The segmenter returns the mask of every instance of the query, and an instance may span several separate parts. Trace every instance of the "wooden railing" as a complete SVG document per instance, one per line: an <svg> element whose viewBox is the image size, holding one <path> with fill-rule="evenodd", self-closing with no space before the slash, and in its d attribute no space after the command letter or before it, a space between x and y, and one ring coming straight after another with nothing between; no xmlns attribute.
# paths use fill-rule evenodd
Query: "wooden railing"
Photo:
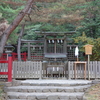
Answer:
<svg viewBox="0 0 100 100"><path fill-rule="evenodd" d="M8 55L8 60L2 60L2 61L0 61L0 63L2 65L0 69L0 75L7 75L8 76L8 82L12 82L12 55L11 54ZM5 67L5 69L3 67ZM4 66L3 66L4 65ZM6 65L6 66L5 65ZM6 69L6 70L5 70Z"/></svg>
<svg viewBox="0 0 100 100"><path fill-rule="evenodd" d="M23 53L21 53L21 59L22 61L26 61L27 59L27 53L25 52ZM14 61L18 60L18 54L13 52L12 55L12 60ZM7 60L7 54L5 53L4 52L0 58L0 60Z"/></svg>
<svg viewBox="0 0 100 100"><path fill-rule="evenodd" d="M14 61L13 64L13 71L14 75L13 73L13 78L25 78L23 79L32 78L41 78L41 73L42 69L41 71L42 66L42 62L40 61L38 62L34 61L36 62L28 61L25 62L24 60L24 62L20 61L16 62L18 61Z"/></svg>
<svg viewBox="0 0 100 100"><path fill-rule="evenodd" d="M13 72L12 70L13 74L13 78L17 79L16 78L20 79L24 78L23 79L33 78L31 79L38 78L43 78L47 75L43 76L44 74L43 72L44 70L42 65L44 64L40 61L35 62L37 61L32 62L34 61L13 61ZM90 71L90 79L100 79L100 61L90 61L90 67L89 65ZM69 61L66 66L66 70L65 74L66 73L65 77L68 79L72 79L76 78L74 76L74 63L73 61ZM76 75L77 73L77 78L80 79L84 79L84 68L82 64L81 63L78 67L77 65ZM0 63L0 70L4 72L5 71L7 70L6 64ZM88 69L86 64L86 79L88 79ZM1 76L3 75L0 75L0 78L7 78L7 76L5 75Z"/></svg>
<svg viewBox="0 0 100 100"><path fill-rule="evenodd" d="M100 61L90 61L89 65L89 69L90 75L89 75L88 70L88 65L86 65L86 78L88 79L89 76L90 76L91 79L96 79L100 78ZM74 79L74 62L70 61L68 63L68 78L70 79ZM77 73L77 77L78 79L81 78L79 79L84 78L84 65L81 64L77 66L77 71L76 71Z"/></svg>

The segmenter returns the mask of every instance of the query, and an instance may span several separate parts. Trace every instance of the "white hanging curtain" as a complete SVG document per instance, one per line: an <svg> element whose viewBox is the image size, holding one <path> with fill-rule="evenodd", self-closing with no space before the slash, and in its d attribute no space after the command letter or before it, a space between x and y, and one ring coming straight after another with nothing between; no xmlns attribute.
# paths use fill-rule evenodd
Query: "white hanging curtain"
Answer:
<svg viewBox="0 0 100 100"><path fill-rule="evenodd" d="M78 46L76 46L75 51L75 56L77 57L77 61L78 61L79 51Z"/></svg>
<svg viewBox="0 0 100 100"><path fill-rule="evenodd" d="M78 45L77 47L76 45L75 52L75 56L77 56L78 58L79 52Z"/></svg>

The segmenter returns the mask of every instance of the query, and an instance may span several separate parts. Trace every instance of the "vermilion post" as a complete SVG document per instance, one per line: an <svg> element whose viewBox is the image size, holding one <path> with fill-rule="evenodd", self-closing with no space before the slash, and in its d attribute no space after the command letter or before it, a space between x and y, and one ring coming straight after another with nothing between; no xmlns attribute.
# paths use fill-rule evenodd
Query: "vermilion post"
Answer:
<svg viewBox="0 0 100 100"><path fill-rule="evenodd" d="M10 54L8 54L8 82L12 82L12 55Z"/></svg>

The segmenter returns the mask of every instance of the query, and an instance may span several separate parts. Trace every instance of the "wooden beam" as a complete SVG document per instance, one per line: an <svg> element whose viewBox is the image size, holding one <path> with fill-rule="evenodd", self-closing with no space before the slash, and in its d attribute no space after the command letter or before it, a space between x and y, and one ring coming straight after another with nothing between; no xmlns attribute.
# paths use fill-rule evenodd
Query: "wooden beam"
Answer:
<svg viewBox="0 0 100 100"><path fill-rule="evenodd" d="M45 41L43 40L27 40L21 39L21 43L29 43L27 42L34 43L43 43Z"/></svg>
<svg viewBox="0 0 100 100"><path fill-rule="evenodd" d="M53 35L51 36L60 35L70 35L76 33L76 31L72 31L64 32L47 32L35 31L36 34L43 35Z"/></svg>
<svg viewBox="0 0 100 100"><path fill-rule="evenodd" d="M75 47L79 45L77 45L67 45L67 47Z"/></svg>
<svg viewBox="0 0 100 100"><path fill-rule="evenodd" d="M44 45L30 45L30 47L44 47ZM28 45L24 45L21 47L28 47Z"/></svg>
<svg viewBox="0 0 100 100"><path fill-rule="evenodd" d="M44 47L44 45L30 45L30 47ZM65 47L75 47L79 45L77 45L68 45ZM24 45L21 47L28 47L28 45Z"/></svg>

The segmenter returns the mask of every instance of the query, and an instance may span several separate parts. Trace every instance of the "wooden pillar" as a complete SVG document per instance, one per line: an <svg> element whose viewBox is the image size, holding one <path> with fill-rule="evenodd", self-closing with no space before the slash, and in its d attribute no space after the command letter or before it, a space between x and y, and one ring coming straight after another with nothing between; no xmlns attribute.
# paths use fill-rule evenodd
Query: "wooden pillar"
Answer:
<svg viewBox="0 0 100 100"><path fill-rule="evenodd" d="M39 78L41 81L42 77L42 62L40 60L40 76Z"/></svg>
<svg viewBox="0 0 100 100"><path fill-rule="evenodd" d="M66 36L64 36L64 41L63 52L66 53L67 52L66 49Z"/></svg>
<svg viewBox="0 0 100 100"><path fill-rule="evenodd" d="M54 52L56 55L57 51L57 42L58 41L54 40ZM58 59L54 58L55 61Z"/></svg>
<svg viewBox="0 0 100 100"><path fill-rule="evenodd" d="M47 51L47 45L46 34L44 37L44 55Z"/></svg>
<svg viewBox="0 0 100 100"><path fill-rule="evenodd" d="M68 78L70 81L71 78L70 73L71 69L70 71L70 66L71 62L69 60L68 62Z"/></svg>
<svg viewBox="0 0 100 100"><path fill-rule="evenodd" d="M10 54L8 54L8 82L12 82L12 55Z"/></svg>
<svg viewBox="0 0 100 100"><path fill-rule="evenodd" d="M30 42L28 42L28 60L31 60L31 53L30 46Z"/></svg>
<svg viewBox="0 0 100 100"><path fill-rule="evenodd" d="M56 51L57 47L57 43L54 39L54 53L57 53L57 49Z"/></svg>

